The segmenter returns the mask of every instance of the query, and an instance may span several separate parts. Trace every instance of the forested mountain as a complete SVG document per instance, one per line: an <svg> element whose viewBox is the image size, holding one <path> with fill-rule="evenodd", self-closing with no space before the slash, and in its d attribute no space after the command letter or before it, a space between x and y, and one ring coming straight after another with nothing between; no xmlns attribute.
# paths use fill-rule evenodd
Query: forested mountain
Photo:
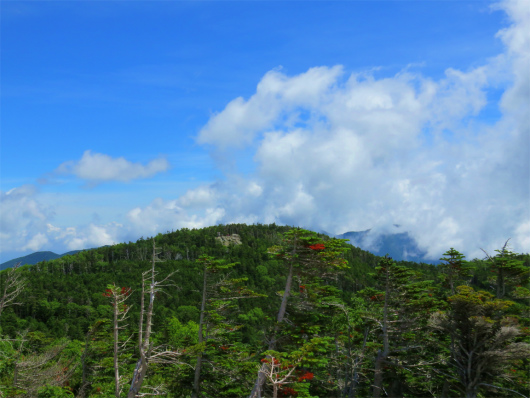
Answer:
<svg viewBox="0 0 530 398"><path fill-rule="evenodd" d="M25 265L27 264L32 265L44 261L48 261L52 260L68 255L73 255L79 252L81 250L75 250L62 254L57 254L53 252L49 251L42 251L29 254L29 255L13 259L0 264L0 270L3 270L12 267L16 264Z"/></svg>
<svg viewBox="0 0 530 398"><path fill-rule="evenodd" d="M400 261L374 255L339 240L301 229L277 226L233 224L194 230L184 229L150 238L87 251L0 272L0 390L3 397L131 397L163 394L168 397L502 397L529 396L530 325L528 300L529 256L511 253L507 245L483 260L466 261L458 251L449 248L440 266Z"/></svg>
<svg viewBox="0 0 530 398"><path fill-rule="evenodd" d="M390 255L393 259L438 264L440 261L427 259L426 253L419 248L416 241L406 232L399 232L376 234L369 229L364 231L352 231L334 236L340 239L347 239L353 245L368 250L373 253L380 256Z"/></svg>

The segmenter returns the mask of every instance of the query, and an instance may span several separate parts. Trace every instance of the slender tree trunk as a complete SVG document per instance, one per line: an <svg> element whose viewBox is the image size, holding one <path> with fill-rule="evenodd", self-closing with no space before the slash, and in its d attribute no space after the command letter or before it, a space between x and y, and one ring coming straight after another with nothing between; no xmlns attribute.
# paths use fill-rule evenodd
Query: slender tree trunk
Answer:
<svg viewBox="0 0 530 398"><path fill-rule="evenodd" d="M143 382L147 369L145 362L145 356L140 354L140 357L135 368L131 385L128 395L128 398L136 398L139 391Z"/></svg>
<svg viewBox="0 0 530 398"><path fill-rule="evenodd" d="M382 327L383 339L383 351L378 351L375 363L375 369L373 388L373 398L380 398L382 393L383 385L383 376L382 367L385 360L389 353L388 319L388 298L390 289L389 282L389 277L387 269L385 292L385 298L383 312L383 323Z"/></svg>
<svg viewBox="0 0 530 398"><path fill-rule="evenodd" d="M293 270L294 266L291 261L290 265L283 297L279 312L277 318L277 326L276 326L272 337L267 350L274 350L276 347L276 335L279 330L279 325L283 320L285 316L287 305L288 300L290 296L293 274ZM261 390L266 378L265 374L266 366L265 362L261 367L259 372L254 386L250 394L249 398L261 398ZM294 257L294 251L293 253L293 259Z"/></svg>
<svg viewBox="0 0 530 398"><path fill-rule="evenodd" d="M373 393L373 398L379 398L381 397L383 381L382 369L382 365L384 358L383 354L379 351L378 351L375 362L374 374Z"/></svg>
<svg viewBox="0 0 530 398"><path fill-rule="evenodd" d="M476 393L476 388L470 387L472 386L467 386L466 389L466 393L465 397L468 398L476 398L477 394Z"/></svg>
<svg viewBox="0 0 530 398"><path fill-rule="evenodd" d="M120 398L119 377L118 354L118 314L119 310L118 305L118 300L114 296L114 328L113 332L114 336L114 362L115 384L115 397Z"/></svg>
<svg viewBox="0 0 530 398"><path fill-rule="evenodd" d="M90 347L90 339L93 333L96 329L95 325L94 328L89 329L86 335L85 345L81 359L82 373L82 380L81 387L78 392L77 398L85 398L85 391L88 385L87 376L87 369L86 360Z"/></svg>
<svg viewBox="0 0 530 398"><path fill-rule="evenodd" d="M499 299L503 298L504 294L503 290L504 286L504 280L503 269L499 267L497 279L497 288L496 295L498 299Z"/></svg>
<svg viewBox="0 0 530 398"><path fill-rule="evenodd" d="M390 388L389 389L389 397L392 398L398 398L403 397L403 392L402 394L403 386L400 380L396 379L394 379L391 384Z"/></svg>
<svg viewBox="0 0 530 398"><path fill-rule="evenodd" d="M444 383L442 387L442 390L440 398L448 398L450 383L446 380L444 380Z"/></svg>
<svg viewBox="0 0 530 398"><path fill-rule="evenodd" d="M284 294L282 300L282 301L279 312L278 311L277 322L278 324L282 322L285 316L288 300L290 296L292 282L293 272L293 263L291 263L289 269L289 271L286 283Z"/></svg>
<svg viewBox="0 0 530 398"><path fill-rule="evenodd" d="M146 374L148 366L147 357L148 359L151 350L150 343L150 336L152 329L152 324L153 308L155 296L155 265L156 253L154 239L153 241L153 253L151 273L151 281L149 291L149 304L146 316L146 322L145 337L143 332L144 304L145 280L146 279L142 278L142 286L141 311L139 325L139 349L140 357L137 363L133 376L130 389L128 394L128 398L135 398L139 392Z"/></svg>
<svg viewBox="0 0 530 398"><path fill-rule="evenodd" d="M359 373L358 369L362 362L362 358L364 357L364 352L366 348L367 341L369 332L369 328L366 327L364 333L364 337L363 344L361 352L361 357L358 362L355 363L353 378L350 388L348 398L355 398L356 396L356 392L359 379Z"/></svg>
<svg viewBox="0 0 530 398"><path fill-rule="evenodd" d="M205 264L203 275L203 292L201 306L200 318L199 325L198 342L199 344L203 342L203 328L205 307L207 296L207 290L206 292L207 284L207 268ZM201 351L198 356L196 365L195 370L193 390L192 394L192 398L197 398L199 395L200 373L201 373L202 361L203 352Z"/></svg>

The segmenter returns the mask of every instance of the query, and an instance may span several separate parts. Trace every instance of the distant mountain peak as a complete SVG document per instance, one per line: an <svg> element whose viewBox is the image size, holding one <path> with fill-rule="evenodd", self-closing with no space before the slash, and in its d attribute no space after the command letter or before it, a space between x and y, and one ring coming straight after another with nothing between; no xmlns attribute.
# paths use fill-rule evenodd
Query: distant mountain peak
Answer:
<svg viewBox="0 0 530 398"><path fill-rule="evenodd" d="M36 264L43 261L48 261L56 259L67 255L71 255L79 252L83 250L75 250L62 254L57 254L53 252L49 251L41 251L37 252L21 257L10 260L0 264L0 271L12 267L19 262L21 266L28 264L31 265Z"/></svg>
<svg viewBox="0 0 530 398"><path fill-rule="evenodd" d="M380 256L388 255L398 261L402 260L409 261L431 263L437 263L440 261L434 261L426 258L427 253L419 248L417 243L413 237L408 232L380 233L378 234L370 229L362 231L351 231L336 235L337 238L348 239L352 245L356 246ZM400 225L394 223L393 227L400 228Z"/></svg>

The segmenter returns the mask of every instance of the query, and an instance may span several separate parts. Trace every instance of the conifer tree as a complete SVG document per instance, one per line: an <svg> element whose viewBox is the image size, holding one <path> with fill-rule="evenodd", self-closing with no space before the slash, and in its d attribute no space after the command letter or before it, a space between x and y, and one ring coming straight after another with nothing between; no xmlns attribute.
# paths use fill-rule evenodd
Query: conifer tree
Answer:
<svg viewBox="0 0 530 398"><path fill-rule="evenodd" d="M490 272L496 274L493 278L496 288L496 297L499 299L504 298L507 292L507 288L515 285L520 285L528 282L530 275L530 268L524 265L524 262L518 258L518 254L511 251L508 246L509 239L507 240L502 248L494 251L498 253L494 256L489 255L486 251L483 250L486 256L490 268Z"/></svg>
<svg viewBox="0 0 530 398"><path fill-rule="evenodd" d="M455 295L455 284L461 280L470 277L472 274L472 266L468 262L464 260L465 256L453 248L443 253L443 257L439 259L444 262L438 266L443 276L445 282L449 285L452 295Z"/></svg>
<svg viewBox="0 0 530 398"><path fill-rule="evenodd" d="M530 344L523 342L517 342L516 339L521 330L506 315L508 308L515 303L495 298L491 293L480 291L476 292L472 287L464 286L458 286L457 294L448 298L451 305L449 311L434 313L431 319L431 326L445 336L449 336L450 365L454 369L448 380L465 398L476 398L481 390L490 391L488 394L496 394L491 391L509 391L518 395L523 395L514 390L503 387L498 383L503 376L507 376L507 365L519 359L528 358L530 354Z"/></svg>
<svg viewBox="0 0 530 398"><path fill-rule="evenodd" d="M204 255L195 261L202 267L203 280L201 306L200 313L198 337L198 345L207 344L209 340L221 331L227 329L234 330L235 326L230 327L222 313L224 309L230 307L232 301L245 298L266 297L262 294L257 294L243 285L247 278L229 278L226 274L227 271L237 265L237 263L226 264L223 260L218 260L210 256ZM195 368L192 398L197 398L200 394L200 382L204 351L203 347L198 354Z"/></svg>
<svg viewBox="0 0 530 398"><path fill-rule="evenodd" d="M381 347L377 351L374 361L374 372L372 388L372 397L377 398L382 397L385 378L392 378L391 389L398 394L404 386L404 378L400 376L404 369L413 363L416 368L414 373L421 373L421 367L426 366L428 362L424 357L429 340L426 335L427 323L430 313L436 310L440 304L433 296L431 282L418 280L418 273L406 267L397 265L391 258L384 257L376 268L376 278L379 283L379 291L367 288L364 294L372 307L364 316L376 325L380 332L378 340Z"/></svg>
<svg viewBox="0 0 530 398"><path fill-rule="evenodd" d="M276 324L268 345L268 350L277 350L278 336L282 326L286 319L287 306L292 295L294 278L311 281L315 278L324 278L336 276L337 272L347 267L347 263L343 256L343 240L334 239L324 240L314 232L298 228L293 228L283 234L283 240L281 245L271 247L268 252L277 259L282 261L287 273L286 282L276 320ZM266 364L262 364L249 398L261 397L263 384L266 378ZM269 356L265 357L270 360Z"/></svg>

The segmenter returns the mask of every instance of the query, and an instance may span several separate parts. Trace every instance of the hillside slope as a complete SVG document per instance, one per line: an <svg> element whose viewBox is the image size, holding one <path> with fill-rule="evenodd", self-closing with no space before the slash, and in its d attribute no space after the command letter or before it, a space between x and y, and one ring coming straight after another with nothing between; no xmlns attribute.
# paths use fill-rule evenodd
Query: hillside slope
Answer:
<svg viewBox="0 0 530 398"><path fill-rule="evenodd" d="M68 255L72 255L77 253L82 250L75 250L62 254L57 254L53 252L49 251L43 251L37 252L21 257L10 260L0 264L0 271L11 267L18 263L22 266L27 264L32 265L44 261L48 261L52 260Z"/></svg>

